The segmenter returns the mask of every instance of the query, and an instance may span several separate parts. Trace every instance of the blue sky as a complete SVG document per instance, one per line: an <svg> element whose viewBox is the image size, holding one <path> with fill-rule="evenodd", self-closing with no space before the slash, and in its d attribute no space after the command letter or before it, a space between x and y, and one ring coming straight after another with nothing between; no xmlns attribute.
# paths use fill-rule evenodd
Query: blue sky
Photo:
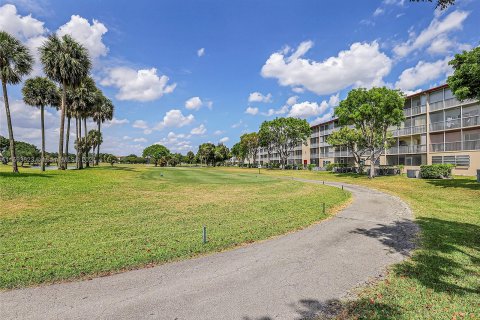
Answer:
<svg viewBox="0 0 480 320"><path fill-rule="evenodd" d="M476 0L461 0L444 12L434 11L434 4L396 0L360 1L138 1L84 1L23 0L19 1L0 1L0 28L13 34L31 48L33 53L49 33L70 34L87 47L94 61L93 75L100 87L113 101L116 108L114 121L106 124L103 151L123 155L131 153L141 154L144 147L154 143L162 143L175 152L196 151L199 143L224 141L230 147L242 133L256 131L261 122L279 116L294 116L304 118L313 123L329 119L335 107L351 88L386 85L409 93L443 83L451 71L447 63L454 53L479 45L480 4ZM28 141L40 145L40 123L38 111L21 103L20 86L10 88L14 127L17 140ZM47 115L47 149L54 151L57 145L58 113L50 109ZM0 117L0 134L6 135L3 110ZM41 66L36 64L33 75L41 74Z"/></svg>

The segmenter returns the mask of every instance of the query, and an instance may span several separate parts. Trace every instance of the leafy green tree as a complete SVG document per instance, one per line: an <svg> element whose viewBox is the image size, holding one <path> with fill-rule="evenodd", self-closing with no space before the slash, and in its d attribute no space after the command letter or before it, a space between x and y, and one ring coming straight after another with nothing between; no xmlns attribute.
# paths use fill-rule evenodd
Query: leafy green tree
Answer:
<svg viewBox="0 0 480 320"><path fill-rule="evenodd" d="M255 132L251 132L253 133L249 133L243 134L240 138L240 142L242 145L247 154L248 159L250 165L250 159L253 158L253 162L255 165L259 146L259 137L257 133Z"/></svg>
<svg viewBox="0 0 480 320"><path fill-rule="evenodd" d="M269 164L272 155L275 149L275 138L276 138L273 133L273 131L271 127L271 121L265 121L261 124L258 135L259 141L259 146L266 149L267 150L268 162Z"/></svg>
<svg viewBox="0 0 480 320"><path fill-rule="evenodd" d="M101 134L101 124L108 120L112 120L114 112L114 106L111 100L104 96L102 92L98 90L96 103L95 104L95 108L93 114L93 120L97 122L97 129ZM95 159L95 164L98 165L100 154L100 146L102 142L101 141L97 148L97 151Z"/></svg>
<svg viewBox="0 0 480 320"><path fill-rule="evenodd" d="M40 163L41 171L45 171L45 135L44 112L45 106L49 106L58 107L59 103L59 93L55 83L47 78L41 77L37 77L26 80L22 89L23 97L24 102L29 105L40 108L41 114L41 133L42 137L41 154L41 161Z"/></svg>
<svg viewBox="0 0 480 320"><path fill-rule="evenodd" d="M351 90L345 100L341 101L339 106L335 109L335 113L341 125L352 125L359 131L363 138L364 146L367 151L370 162L370 178L375 177L375 163L391 144L392 140L387 131L390 126L399 126L404 120L403 108L405 101L403 94L399 91L383 87L379 88L373 88L369 90L361 88Z"/></svg>
<svg viewBox="0 0 480 320"><path fill-rule="evenodd" d="M225 144L219 143L215 148L215 161L217 162L224 163L229 158L230 152L229 148L224 145Z"/></svg>
<svg viewBox="0 0 480 320"><path fill-rule="evenodd" d="M210 162L210 164L214 164L215 160L215 145L211 143L204 143L199 146L199 148L197 154L198 158L199 158L201 163L203 163L204 162L207 166Z"/></svg>
<svg viewBox="0 0 480 320"><path fill-rule="evenodd" d="M180 153L175 153L171 155L169 163L172 167L174 167L180 164L181 164L183 157Z"/></svg>
<svg viewBox="0 0 480 320"><path fill-rule="evenodd" d="M347 147L354 157L355 166L361 169L360 165L362 160L363 155L367 152L365 140L360 130L354 128L350 128L345 126L339 130L334 132L328 136L327 141L329 144L335 147Z"/></svg>
<svg viewBox="0 0 480 320"><path fill-rule="evenodd" d="M77 42L69 35L65 35L61 38L52 33L40 48L41 60L43 64L45 73L50 79L59 83L62 87L61 106L59 149L58 154L58 167L63 170L67 168L64 159L63 144L64 146L64 131L65 117L67 110L66 99L66 90L70 88L75 88L80 85L81 81L88 75L91 67L91 62L86 48Z"/></svg>
<svg viewBox="0 0 480 320"><path fill-rule="evenodd" d="M7 84L12 84L14 85L20 83L22 77L30 73L33 63L33 58L27 47L18 40L6 32L0 30L0 75L2 86L4 102L9 138L9 144L12 161L12 169L14 173L18 172L15 143L11 118L7 88Z"/></svg>
<svg viewBox="0 0 480 320"><path fill-rule="evenodd" d="M193 151L188 151L186 157L186 162L190 164L193 164L195 160L195 153L194 155Z"/></svg>
<svg viewBox="0 0 480 320"><path fill-rule="evenodd" d="M154 144L144 149L142 156L153 161L155 166L159 166L158 165L161 159L167 157L170 153L170 152L165 146L157 144Z"/></svg>
<svg viewBox="0 0 480 320"><path fill-rule="evenodd" d="M104 157L104 161L111 164L112 167L113 165L115 165L113 164L118 162L118 158L112 154L105 154Z"/></svg>
<svg viewBox="0 0 480 320"><path fill-rule="evenodd" d="M448 63L453 67L454 71L453 75L449 76L447 82L456 98L462 101L468 99L480 100L480 46L469 51L465 51L460 54L456 54L454 59Z"/></svg>
<svg viewBox="0 0 480 320"><path fill-rule="evenodd" d="M244 147L240 142L238 142L232 146L231 153L234 156L238 159L238 161L242 163L243 164L245 157L246 159L247 153L247 152Z"/></svg>
<svg viewBox="0 0 480 320"><path fill-rule="evenodd" d="M311 135L311 128L307 121L303 119L289 117L287 118L277 118L271 121L270 126L274 139L273 143L276 151L280 157L283 169L285 168L289 154L293 151L293 149L302 143L306 145Z"/></svg>
<svg viewBox="0 0 480 320"><path fill-rule="evenodd" d="M40 155L40 151L35 145L20 141L17 141L15 145L15 153L18 159L21 163L22 168L23 167L25 162L27 162L30 164L34 164L37 160ZM6 150L4 153L4 157L10 158L11 154L10 150Z"/></svg>

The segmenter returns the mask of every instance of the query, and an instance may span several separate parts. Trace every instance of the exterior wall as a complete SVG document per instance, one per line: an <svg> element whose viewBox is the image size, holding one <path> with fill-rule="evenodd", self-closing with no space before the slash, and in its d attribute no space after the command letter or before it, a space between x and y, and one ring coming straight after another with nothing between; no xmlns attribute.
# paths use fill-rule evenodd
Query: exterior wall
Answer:
<svg viewBox="0 0 480 320"><path fill-rule="evenodd" d="M453 169L453 174L458 175L470 176L474 176L477 174L477 170L480 169L480 151L454 151L450 152L438 152L429 154L428 163L431 164L433 163L433 157L447 157L448 159L452 159L452 157L463 157L468 156L470 164L467 166L458 165Z"/></svg>

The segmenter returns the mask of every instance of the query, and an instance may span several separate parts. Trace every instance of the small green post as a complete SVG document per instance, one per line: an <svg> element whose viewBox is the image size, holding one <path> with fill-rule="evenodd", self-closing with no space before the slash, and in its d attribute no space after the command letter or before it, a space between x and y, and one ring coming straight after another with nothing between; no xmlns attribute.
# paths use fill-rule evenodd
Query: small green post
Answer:
<svg viewBox="0 0 480 320"><path fill-rule="evenodd" d="M203 226L203 244L206 244L207 242L207 231L206 226Z"/></svg>

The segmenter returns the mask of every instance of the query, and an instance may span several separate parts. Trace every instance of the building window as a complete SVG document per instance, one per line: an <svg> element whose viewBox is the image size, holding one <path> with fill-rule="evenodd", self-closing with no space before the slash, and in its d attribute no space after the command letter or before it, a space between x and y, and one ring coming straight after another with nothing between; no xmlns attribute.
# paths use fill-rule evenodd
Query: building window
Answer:
<svg viewBox="0 0 480 320"><path fill-rule="evenodd" d="M470 156L468 155L458 155L456 156L432 156L432 164L450 164L461 167L469 167L470 165Z"/></svg>

